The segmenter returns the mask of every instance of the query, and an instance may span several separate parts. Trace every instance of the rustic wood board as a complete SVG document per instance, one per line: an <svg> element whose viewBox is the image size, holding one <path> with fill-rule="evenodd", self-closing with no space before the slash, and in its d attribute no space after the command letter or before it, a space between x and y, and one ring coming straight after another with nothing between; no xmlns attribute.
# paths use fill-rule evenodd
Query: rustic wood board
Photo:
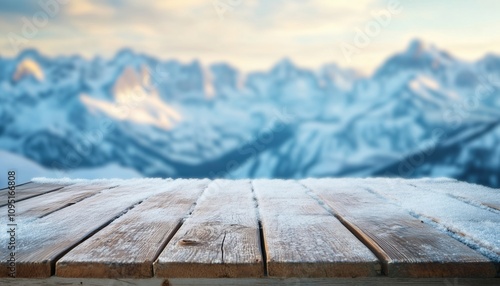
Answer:
<svg viewBox="0 0 500 286"><path fill-rule="evenodd" d="M136 181L131 181L117 188L105 190L98 194L82 201L39 219L26 221L18 221L16 259L17 277L48 277L53 274L55 261L73 247L81 242L121 215L130 208L150 196L161 192L168 180L150 179ZM0 248L1 252L1 264L0 277L8 277L7 260L8 253L6 244L1 244ZM8 232L0 232L0 241L6 241Z"/></svg>
<svg viewBox="0 0 500 286"><path fill-rule="evenodd" d="M495 189L479 185L466 183L453 180L448 180L428 179L426 180L406 180L406 184L416 187L420 189L443 193L468 203L489 208L500 211L500 189Z"/></svg>
<svg viewBox="0 0 500 286"><path fill-rule="evenodd" d="M404 278L373 277L360 277L356 278L267 278L227 279L168 279L168 285L166 282L161 286L192 286L196 285L211 286L224 286L222 285L239 286L243 285L254 286L280 285L283 286L358 286L362 285L369 286L393 286L397 285L406 286L463 286L470 285L495 286L499 286L499 278L424 278L420 279Z"/></svg>
<svg viewBox="0 0 500 286"><path fill-rule="evenodd" d="M373 184L363 180L350 180L321 179L317 180L303 180L302 183L320 196L332 209L342 221L348 227L376 253L383 262L385 274L391 277L494 277L496 273L494 264L488 259L454 239L415 218L402 208L366 190L365 186L373 187ZM406 194L398 192L397 196L408 200Z"/></svg>
<svg viewBox="0 0 500 286"><path fill-rule="evenodd" d="M493 259L498 263L500 262L500 219L500 215L495 211L491 211L467 203L443 193L434 192L429 196L429 190L421 189L420 188L396 181L391 181L383 182L379 180L367 180L365 184L370 186L371 191L393 201L408 211L413 213L424 220L428 220L436 224L441 228L450 231L456 238L480 248L479 251ZM462 187L467 188L466 183Z"/></svg>
<svg viewBox="0 0 500 286"><path fill-rule="evenodd" d="M158 278L138 279L108 279L86 278L64 278L53 276L52 277L43 279L36 279L18 278L16 279L0 278L0 285L19 286L61 286L76 285L99 286L193 286L201 285L206 286L238 286L242 285L255 286L265 286L269 285L284 286L321 286L325 285L334 286L357 286L361 285L378 286L396 285L407 286L463 286L467 285L498 286L500 278L423 278L419 279L413 278L364 277L354 278L271 278L204 278L170 278L162 279Z"/></svg>
<svg viewBox="0 0 500 286"><path fill-rule="evenodd" d="M175 232L209 182L208 180L176 180L163 186L163 193L152 196L73 249L59 260L56 265L56 275L63 277L101 278L144 278L153 276L152 264L165 245Z"/></svg>
<svg viewBox="0 0 500 286"><path fill-rule="evenodd" d="M117 186L104 183L105 184L78 184L66 186L51 192L43 194L35 199L29 199L16 202L16 215L19 219L21 217L25 219L35 219L44 216L61 209L74 204L78 202L94 195L103 190ZM6 213L7 206L0 207L0 213Z"/></svg>
<svg viewBox="0 0 500 286"><path fill-rule="evenodd" d="M173 286L165 279L146 278L140 279L123 279L89 278L67 278L52 276L51 277L38 279L24 278L0 278L0 285L17 286ZM189 285L204 285L196 283Z"/></svg>
<svg viewBox="0 0 500 286"><path fill-rule="evenodd" d="M16 202L17 217L17 279L0 279L0 285L64 285L81 282L87 285L129 284L152 285L188 285L204 283L214 285L388 285L463 285L496 285L498 278L447 278L443 276L493 277L496 273L493 263L479 252L498 262L500 257L499 211L496 207L499 199L497 190L446 180L423 180L365 179L279 181L257 180L253 183L247 180L233 181L221 180L212 182L193 209L194 196L189 198L191 189L183 191L171 181L146 179L137 181L123 181L124 186L108 189L116 183L78 187L79 183L68 185L30 183L16 187L21 199ZM7 243L0 244L0 277L6 277ZM366 250L363 242L376 253L390 277L376 276L381 264L371 252L359 254ZM25 279L21 277L47 277L54 274L77 278L52 277L45 279ZM457 240L459 240L480 248L478 253ZM0 233L0 241L9 241L5 231ZM356 257L356 263L345 262L348 255ZM183 224L182 217L191 211L195 211ZM5 216L0 216L0 224L7 225ZM342 276L358 276L352 279L334 278ZM427 256L429 262L415 260ZM253 279L268 274L273 277ZM259 217L263 229L259 233ZM88 277L104 277L108 279L94 279ZM209 277L236 277L215 279ZM352 241L353 233L359 238ZM447 236L441 229L449 231Z"/></svg>
<svg viewBox="0 0 500 286"><path fill-rule="evenodd" d="M15 197L16 202L22 201L31 198L51 192L55 191L62 188L67 185L59 184L46 184L32 183L28 183L22 185L16 186L15 191L16 192ZM8 189L4 189L0 191L1 200L0 203L0 207L7 205L7 199Z"/></svg>
<svg viewBox="0 0 500 286"><path fill-rule="evenodd" d="M192 214L184 223L159 256L154 265L155 277L201 277L205 278L226 277L260 277L264 274L262 257L260 247L258 221L250 181L241 181L215 180L208 187L199 200Z"/></svg>
<svg viewBox="0 0 500 286"><path fill-rule="evenodd" d="M376 276L380 268L380 264L372 252L365 246L331 214L320 205L318 201L307 194L304 187L293 181L269 180L254 180L253 185L257 200L262 226L267 258L267 267L269 276L288 277L345 277Z"/></svg>

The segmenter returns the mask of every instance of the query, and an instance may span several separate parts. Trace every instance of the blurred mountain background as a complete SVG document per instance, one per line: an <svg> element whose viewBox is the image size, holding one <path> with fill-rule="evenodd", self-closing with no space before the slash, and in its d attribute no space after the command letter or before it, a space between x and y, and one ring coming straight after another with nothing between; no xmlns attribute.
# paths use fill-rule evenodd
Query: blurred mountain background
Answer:
<svg viewBox="0 0 500 286"><path fill-rule="evenodd" d="M0 2L0 188L5 184L7 170L16 170L18 184L37 176L82 178L139 177L279 178L384 176L391 177L448 177L500 188L500 40L499 1L485 0L480 3L464 0L449 1L373 0L307 0L187 0L183 1L83 0L21 0Z"/></svg>
<svg viewBox="0 0 500 286"><path fill-rule="evenodd" d="M161 60L151 55L124 48L112 57L46 56L34 49L24 49L15 56L0 57L0 152L2 169L14 169L28 180L31 176L108 177L156 177L295 178L337 176L449 177L500 188L500 56L488 54L476 61L464 61L437 47L414 39L405 49L391 56L369 76L329 63L318 69L304 68L285 58L266 71L241 71L236 67L223 62L205 65L197 61Z"/></svg>

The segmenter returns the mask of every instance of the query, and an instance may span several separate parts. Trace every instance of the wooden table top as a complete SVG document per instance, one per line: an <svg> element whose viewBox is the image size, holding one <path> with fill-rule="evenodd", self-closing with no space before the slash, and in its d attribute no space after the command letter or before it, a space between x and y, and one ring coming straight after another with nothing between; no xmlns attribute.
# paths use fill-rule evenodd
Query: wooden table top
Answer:
<svg viewBox="0 0 500 286"><path fill-rule="evenodd" d="M381 277L385 279L461 277L498 279L500 256L500 190L444 179L406 180L398 179L317 179L295 180L186 180L139 179L135 180L64 181L32 182L16 187L15 218L15 272L17 278L45 278L49 277L127 279L200 278L234 278L261 279L277 277L310 278L360 278ZM0 191L0 209L3 229L0 234L2 262L0 277L9 277L9 248L7 188Z"/></svg>

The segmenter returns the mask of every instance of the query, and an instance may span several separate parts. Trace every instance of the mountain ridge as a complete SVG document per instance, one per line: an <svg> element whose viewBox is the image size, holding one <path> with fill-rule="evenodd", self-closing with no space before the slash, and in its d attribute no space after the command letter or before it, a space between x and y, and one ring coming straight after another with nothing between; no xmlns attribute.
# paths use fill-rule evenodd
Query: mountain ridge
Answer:
<svg viewBox="0 0 500 286"><path fill-rule="evenodd" d="M354 70L341 68L334 64L326 64L316 70L301 68L288 59L280 61L268 71L243 73L228 63L218 63L205 67L198 61L183 63L176 60L161 60L126 48L108 60L98 57L88 60L78 56L46 57L35 50L25 50L12 59L1 58L0 75L0 149L24 156L48 168L70 169L97 168L110 164L117 164L147 176L174 177L207 177L222 176L230 178L265 177L295 178L329 176L361 176L380 175L381 166L397 166L434 139L437 130L445 134L440 140L439 154L426 157L426 161L414 175L447 176L500 188L500 160L486 160L484 165L474 156L481 154L500 155L500 135L496 128L489 129L473 140L458 140L476 129L500 118L500 79L500 57L489 54L475 62L465 62L431 45L415 39L405 50L386 59L372 76L362 76ZM20 63L27 59L35 61L43 72L43 80L33 80L33 75L21 76L15 83L12 78ZM110 116L109 110L119 112L120 116ZM466 171L480 169L485 175ZM460 155L460 164L451 157Z"/></svg>

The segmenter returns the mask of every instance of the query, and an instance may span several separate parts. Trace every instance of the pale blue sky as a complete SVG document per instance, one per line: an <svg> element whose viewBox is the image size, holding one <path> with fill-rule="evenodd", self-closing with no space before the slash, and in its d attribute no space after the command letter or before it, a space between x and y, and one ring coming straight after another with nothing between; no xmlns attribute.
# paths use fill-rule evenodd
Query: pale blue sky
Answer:
<svg viewBox="0 0 500 286"><path fill-rule="evenodd" d="M41 0L41 3L56 3L52 8L55 12L45 23L44 12L38 1L20 0L0 0L0 56L12 56L18 53L17 47L33 47L48 55L75 54L91 57L95 55L110 56L121 48L126 47L161 58L177 58L187 62L196 58L207 64L217 61L227 61L244 70L267 69L282 57L289 57L299 65L313 68L325 63L335 62L342 66L349 66L370 73L388 56L405 48L411 39L418 38L435 45L465 60L474 60L489 52L500 54L500 1L491 0L475 1L457 0L439 1L421 0L417 1L405 0L340 0L182 0L159 1L111 0ZM375 21L372 12L389 11L387 7L391 1L399 3L401 11L392 15L389 23L368 37L369 43L362 47L355 44L354 39L359 30L363 31ZM356 48L356 52L347 57L341 47L344 43ZM26 25L34 25L37 31L30 34L22 33Z"/></svg>

